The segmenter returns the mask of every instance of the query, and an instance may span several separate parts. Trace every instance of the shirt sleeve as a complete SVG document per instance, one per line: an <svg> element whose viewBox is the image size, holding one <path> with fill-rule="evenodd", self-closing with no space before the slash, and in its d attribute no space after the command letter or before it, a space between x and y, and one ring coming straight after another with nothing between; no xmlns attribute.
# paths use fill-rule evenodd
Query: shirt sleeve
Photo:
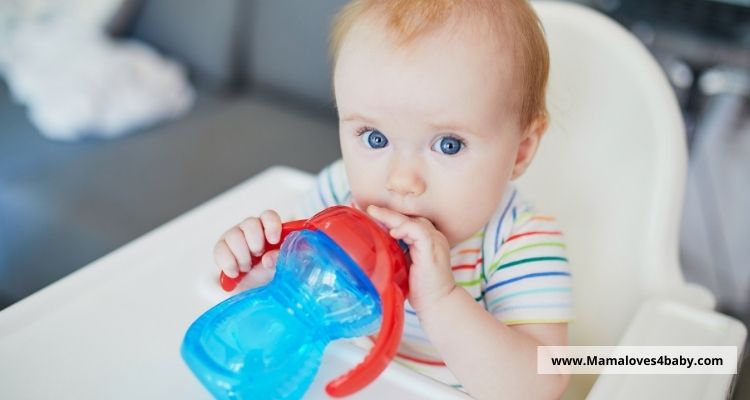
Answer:
<svg viewBox="0 0 750 400"><path fill-rule="evenodd" d="M536 213L529 207L520 206L513 209L512 226L501 239L498 249L484 267L487 281L484 291L485 308L494 316L506 324L570 322L573 318L572 293L572 282L570 269L562 233L557 223L553 217Z"/></svg>
<svg viewBox="0 0 750 400"><path fill-rule="evenodd" d="M293 219L309 218L318 212L328 207L339 205L348 204L351 200L351 194L344 166L343 161L340 159L326 167L317 175L315 185L302 198L295 208L292 215Z"/></svg>

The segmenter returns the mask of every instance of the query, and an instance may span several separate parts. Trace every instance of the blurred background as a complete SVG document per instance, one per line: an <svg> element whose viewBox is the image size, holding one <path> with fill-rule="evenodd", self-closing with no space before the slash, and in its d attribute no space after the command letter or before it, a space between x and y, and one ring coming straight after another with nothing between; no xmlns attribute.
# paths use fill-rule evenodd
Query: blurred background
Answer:
<svg viewBox="0 0 750 400"><path fill-rule="evenodd" d="M68 0L0 0L0 310L277 163L316 172L339 156L336 119L331 96L326 44L330 17L346 0L307 1L303 0ZM581 0L585 4L606 13L636 35L651 50L669 78L684 114L689 155L689 169L681 234L681 257L686 279L708 287L717 297L720 310L750 324L750 63L750 0ZM747 361L735 397L750 396Z"/></svg>

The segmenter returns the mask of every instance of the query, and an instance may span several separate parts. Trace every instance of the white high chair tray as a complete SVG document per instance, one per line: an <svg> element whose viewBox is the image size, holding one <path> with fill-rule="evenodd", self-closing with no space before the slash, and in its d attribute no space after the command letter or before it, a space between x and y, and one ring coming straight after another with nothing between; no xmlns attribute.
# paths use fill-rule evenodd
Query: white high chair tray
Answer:
<svg viewBox="0 0 750 400"><path fill-rule="evenodd" d="M171 399L210 398L210 394L204 389L182 361L179 351L184 333L192 321L227 295L219 290L215 283L217 271L213 265L211 248L222 232L246 216L256 215L266 208L274 208L287 215L300 195L314 184L312 176L286 167L273 167L222 195L160 227L29 297L0 312L0 398L25 399L55 398L86 399ZM376 381L351 398L368 399L396 398L431 399L469 398L458 391L397 364L393 363ZM363 351L349 343L339 342L329 346L317 377L305 398L326 398L323 388L326 382L351 368L363 359Z"/></svg>
<svg viewBox="0 0 750 400"><path fill-rule="evenodd" d="M625 346L723 346L743 344L747 334L745 327L737 321L710 310L702 310L667 299L653 298L642 304L619 344ZM717 394L729 394L734 380L726 375L710 374L695 375L689 374L664 375L660 374L624 374L622 375L601 375L586 397L591 400L605 399L610 400L641 399L703 399L708 400L717 398ZM738 347L738 360L741 360L743 345Z"/></svg>

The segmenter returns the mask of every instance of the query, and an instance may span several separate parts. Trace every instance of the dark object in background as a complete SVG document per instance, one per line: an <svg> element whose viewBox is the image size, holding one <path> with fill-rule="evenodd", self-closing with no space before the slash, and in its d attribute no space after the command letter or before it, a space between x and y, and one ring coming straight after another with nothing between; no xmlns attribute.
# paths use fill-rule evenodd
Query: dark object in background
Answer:
<svg viewBox="0 0 750 400"><path fill-rule="evenodd" d="M286 0L282 2L271 0L127 0L108 30L115 36L143 41L186 66L197 89L197 101L193 110L181 119L152 127L116 140L88 140L72 143L58 143L47 140L29 123L25 108L13 102L4 84L0 82L0 264L0 309L13 303L147 232L276 163L316 172L340 156L335 113L332 106L327 51L327 36L331 13L347 0ZM277 42L263 45L262 38L275 38Z"/></svg>
<svg viewBox="0 0 750 400"><path fill-rule="evenodd" d="M699 77L707 70L717 66L746 71L750 71L750 0L594 0L594 5L620 22L642 40L652 51L662 64L674 86L686 114L691 139L695 119L693 114L700 114L703 99L697 84Z"/></svg>
<svg viewBox="0 0 750 400"><path fill-rule="evenodd" d="M627 25L640 20L647 20L652 22L656 25L690 34L697 34L718 39L736 45L741 44L750 45L750 1L743 0L626 0L618 2L601 0L597 2L615 18Z"/></svg>
<svg viewBox="0 0 750 400"><path fill-rule="evenodd" d="M129 33L132 26L132 22L140 10L143 2L143 0L122 0L122 3L111 20L106 26L106 30L109 35L115 37L120 37L125 36Z"/></svg>

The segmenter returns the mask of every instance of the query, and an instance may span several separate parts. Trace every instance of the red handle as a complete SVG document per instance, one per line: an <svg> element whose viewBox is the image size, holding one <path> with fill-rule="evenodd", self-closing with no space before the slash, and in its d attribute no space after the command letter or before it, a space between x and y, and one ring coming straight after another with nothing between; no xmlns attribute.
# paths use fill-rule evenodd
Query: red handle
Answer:
<svg viewBox="0 0 750 400"><path fill-rule="evenodd" d="M403 330L404 316L404 297L397 285L393 284L387 287L382 296L382 306L383 314L380 331L374 345L364 360L353 369L344 375L330 382L326 387L326 391L330 396L339 397L351 395L371 383L389 364L397 352Z"/></svg>
<svg viewBox="0 0 750 400"><path fill-rule="evenodd" d="M266 240L263 251L260 255L256 256L251 254L251 267L257 265L260 261L263 254L268 251L279 249L281 245L289 233L305 228L307 220L297 220L293 221L289 221L282 224L280 238L279 242L275 244L271 244ZM230 292L235 289L238 284L247 273L245 272L240 272L238 276L234 278L229 277L222 271L219 278L219 282L221 286L225 291Z"/></svg>

